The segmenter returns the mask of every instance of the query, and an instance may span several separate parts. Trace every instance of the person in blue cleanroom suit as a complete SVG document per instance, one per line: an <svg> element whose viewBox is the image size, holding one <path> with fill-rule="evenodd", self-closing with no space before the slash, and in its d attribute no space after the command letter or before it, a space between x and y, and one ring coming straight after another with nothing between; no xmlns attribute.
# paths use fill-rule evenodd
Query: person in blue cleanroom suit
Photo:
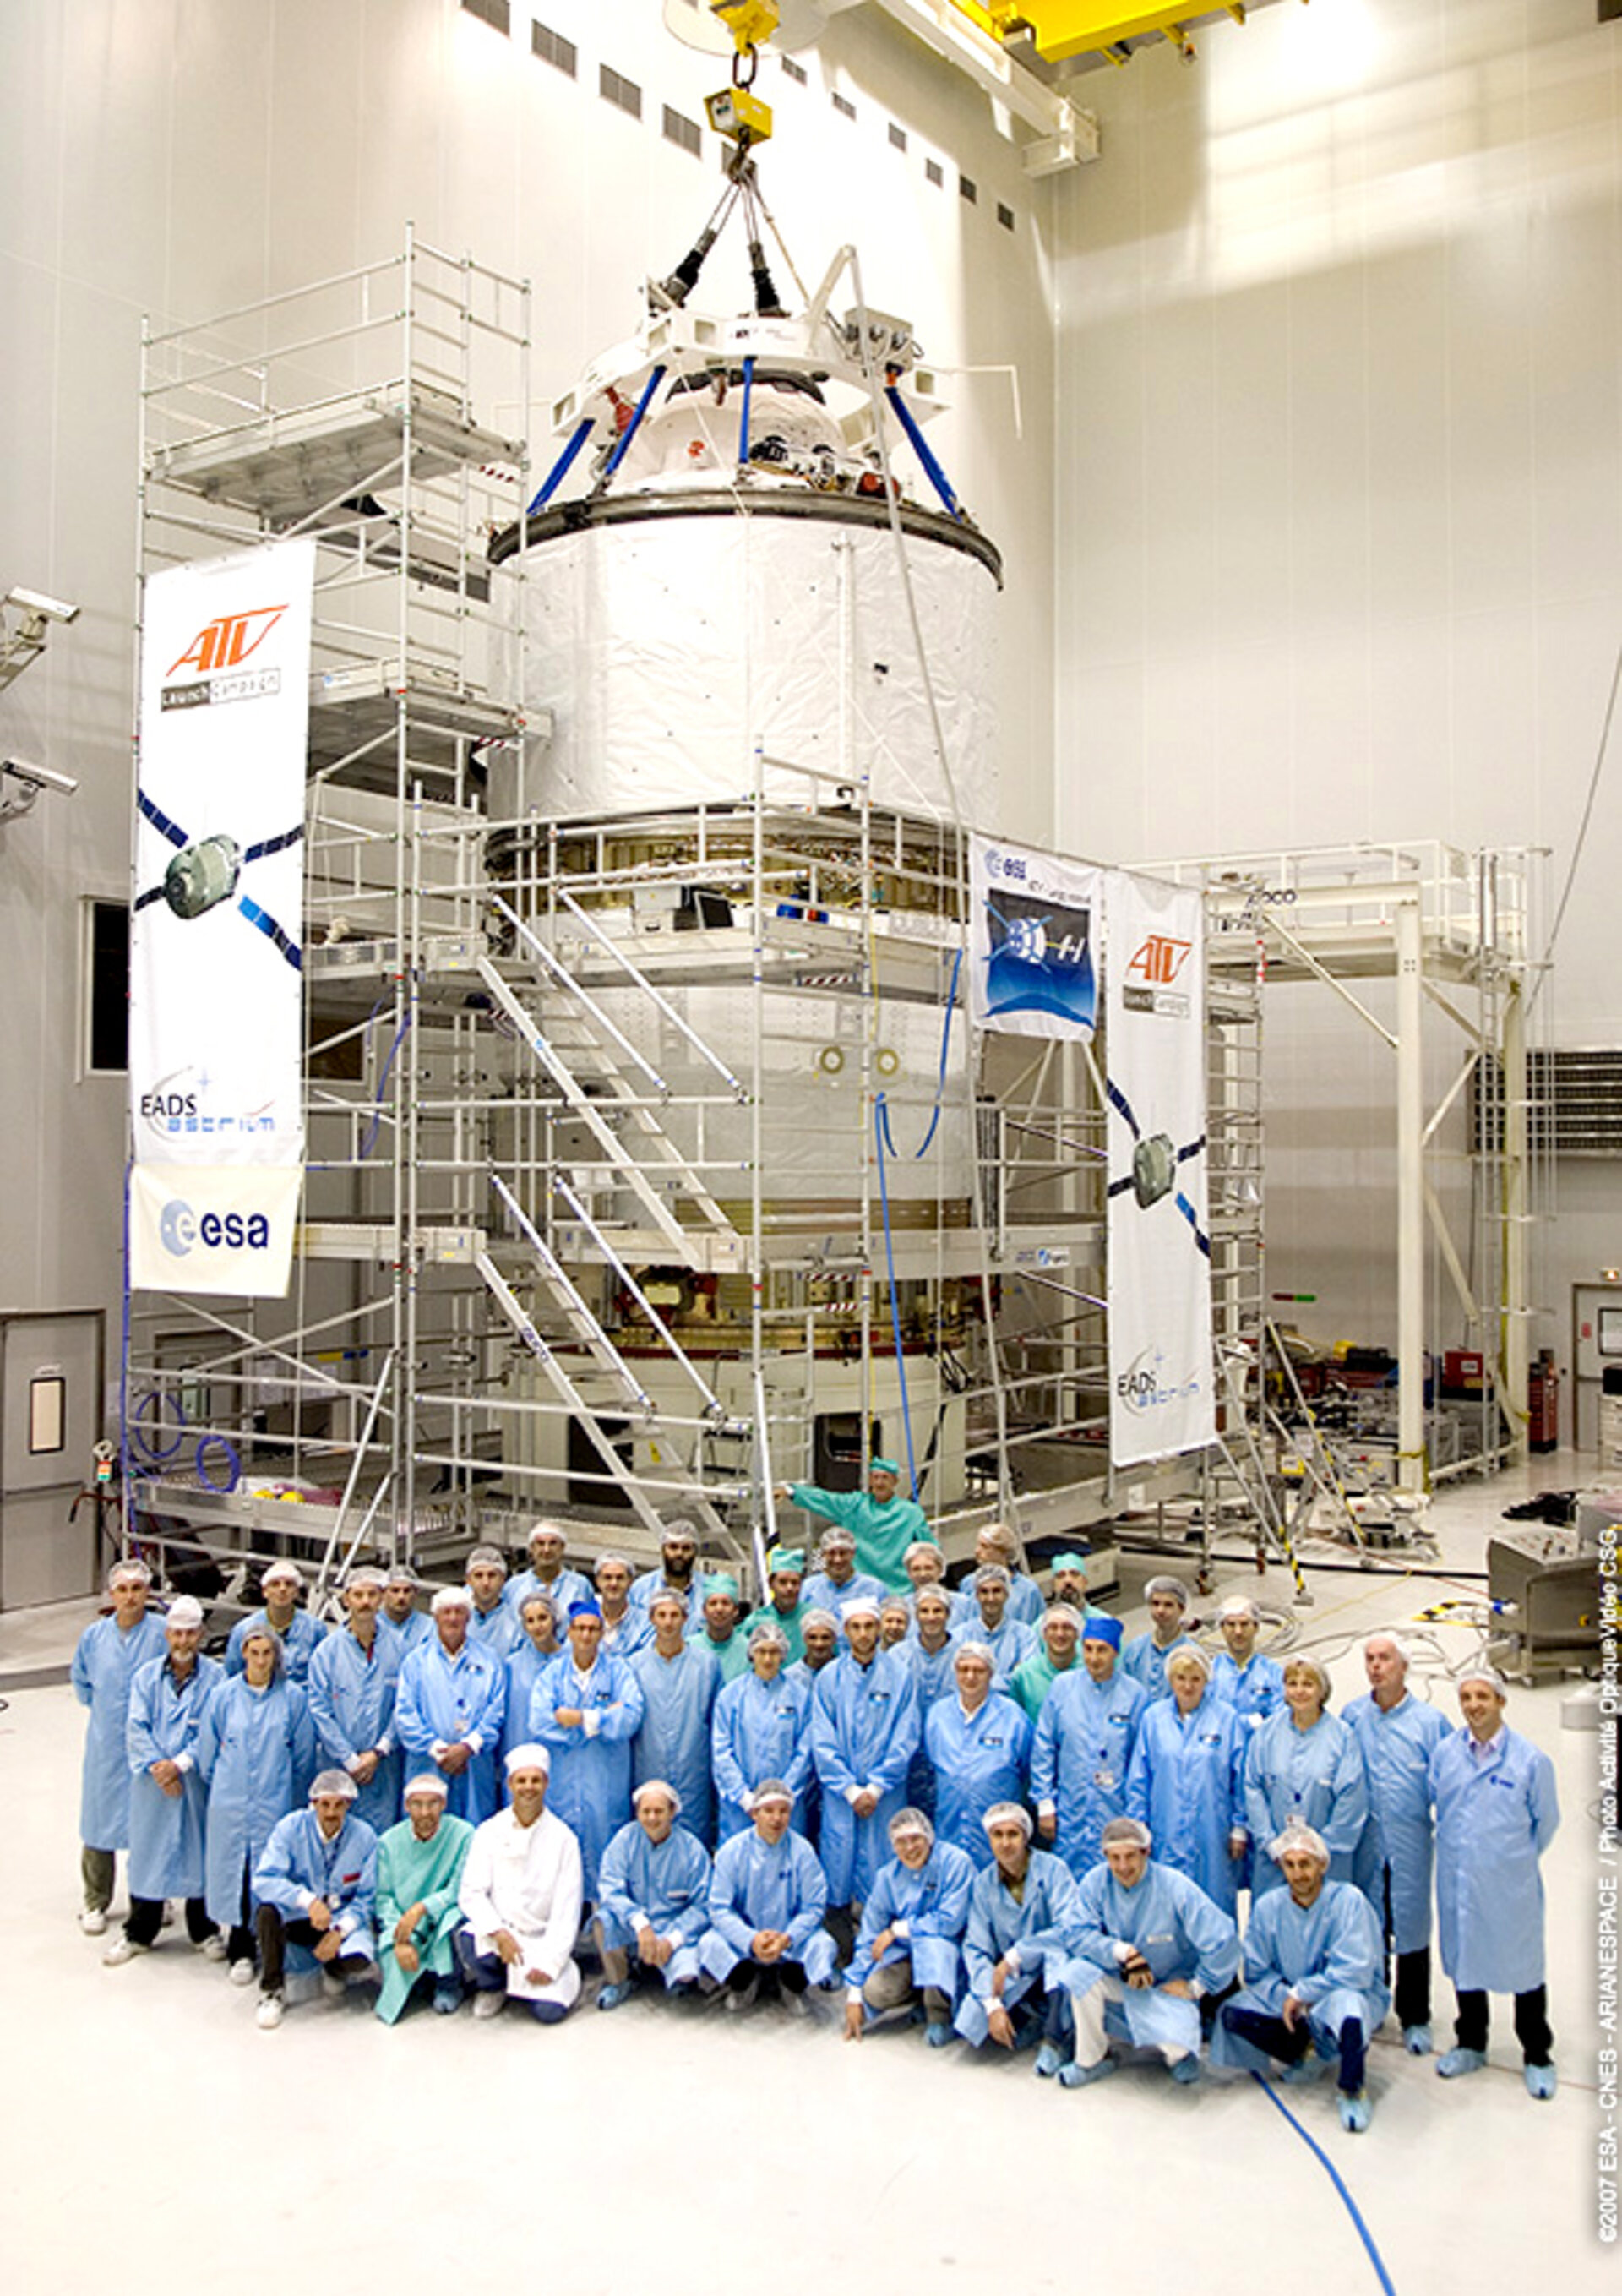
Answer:
<svg viewBox="0 0 1622 2296"><path fill-rule="evenodd" d="M978 2047L989 2039L1010 2050L1035 2040L1046 2021L1045 1978L1048 1956L1058 1955L1073 1918L1076 1884L1062 1859L1031 1847L1032 1822L1023 1804L995 1804L983 1821L995 1861L977 1874L963 1940L966 1985L954 2020L956 2032ZM1023 2013L1017 2021L1012 2013L1024 2004Z"/></svg>
<svg viewBox="0 0 1622 2296"><path fill-rule="evenodd" d="M605 1553L598 1557L594 1570L595 1593L585 1599L595 1603L602 1616L602 1652L626 1660L651 1638L651 1630L645 1615L630 1605L628 1598L634 1575L630 1561L616 1553Z"/></svg>
<svg viewBox="0 0 1622 2296"><path fill-rule="evenodd" d="M918 1702L921 1738L910 1763L906 1786L907 1800L930 1816L935 1808L935 1773L925 1746L923 1734L930 1710L938 1699L955 1694L954 1665L958 1646L949 1632L952 1595L942 1583L925 1583L913 1596L914 1632L898 1648L912 1674Z"/></svg>
<svg viewBox="0 0 1622 2296"><path fill-rule="evenodd" d="M790 1824L809 1838L802 1812L813 1764L809 1734L811 1689L785 1668L789 1638L774 1620L767 1618L750 1632L750 1671L718 1690L711 1715L710 1748L719 1840L747 1830L752 1821L754 1789L766 1777L782 1778L796 1797Z"/></svg>
<svg viewBox="0 0 1622 2296"><path fill-rule="evenodd" d="M530 1722L533 1736L551 1755L548 1807L575 1834L579 1847L585 1897L596 1898L602 1850L631 1814L632 1742L645 1712L643 1689L628 1660L602 1652L603 1620L595 1603L575 1605L569 1624L569 1649L540 1675L531 1695Z"/></svg>
<svg viewBox="0 0 1622 2296"><path fill-rule="evenodd" d="M1170 1696L1150 1702L1141 1719L1127 1774L1126 1814L1146 1824L1153 1837L1159 1864L1187 1875L1230 1917L1235 1913L1240 1863L1248 1846L1242 1785L1246 1735L1236 1711L1210 1688L1211 1660L1199 1645L1192 1644L1171 1655L1166 1669Z"/></svg>
<svg viewBox="0 0 1622 2296"><path fill-rule="evenodd" d="M560 1630L562 1624L549 1595L532 1592L515 1611L523 1635L504 1662L504 1694L502 1752L528 1738L528 1716L533 1687L545 1668L561 1653L564 1647Z"/></svg>
<svg viewBox="0 0 1622 2296"><path fill-rule="evenodd" d="M1436 1810L1438 1929L1442 1962L1458 1997L1454 2046L1438 2061L1438 2072L1450 2079L1482 2069L1487 2061L1490 1993L1513 1994L1515 2030L1523 2051L1525 2084L1534 2099L1552 2098L1557 2084L1546 2006L1544 1890L1538 1862L1559 1828L1560 1814L1553 1767L1548 1756L1503 1724L1507 1688L1492 1669L1472 1663L1456 1684L1463 1726L1442 1741L1430 1760L1430 1792Z"/></svg>
<svg viewBox="0 0 1622 2296"><path fill-rule="evenodd" d="M347 1626L327 1636L311 1658L306 1690L322 1759L344 1769L358 1789L355 1816L380 1833L398 1821L403 1763L393 1720L400 1653L382 1633L378 1619L386 1575L380 1569L362 1568L350 1572L344 1587Z"/></svg>
<svg viewBox="0 0 1622 2296"><path fill-rule="evenodd" d="M1278 1660L1255 1649L1260 1623L1259 1607L1250 1596L1238 1593L1225 1597L1216 1613L1225 1647L1215 1658L1211 1685L1216 1695L1233 1706L1249 1731L1284 1706L1282 1671Z"/></svg>
<svg viewBox="0 0 1622 2296"><path fill-rule="evenodd" d="M1358 1888L1327 1879L1331 1854L1322 1836L1310 1827L1293 1825L1266 1847L1287 1884L1254 1901L1243 1944L1245 1988L1223 2005L1212 2060L1262 2071L1270 2058L1286 2066L1285 2079L1307 2079L1315 2070L1315 2057L1338 2058L1341 2126L1355 2134L1368 2128L1370 2114L1364 2073L1368 2038L1383 2020L1391 2000L1381 1976L1382 1940L1374 1912Z"/></svg>
<svg viewBox="0 0 1622 2296"><path fill-rule="evenodd" d="M1183 1580L1170 1576L1158 1576L1148 1580L1144 1592L1151 1620L1150 1628L1126 1644L1120 1663L1126 1674L1138 1682L1151 1700L1167 1695L1164 1672L1165 1663L1172 1652L1193 1640L1184 1624L1192 1597Z"/></svg>
<svg viewBox="0 0 1622 2296"><path fill-rule="evenodd" d="M632 1584L627 1599L632 1608L647 1618L654 1597L663 1591L674 1594L682 1603L684 1624L691 1623L697 1614L700 1586L697 1571L698 1539L695 1527L687 1520L674 1520L663 1527L659 1566L639 1575Z"/></svg>
<svg viewBox="0 0 1622 2296"><path fill-rule="evenodd" d="M1038 2072L1057 2071L1064 2087L1081 2087L1115 2069L1107 2051L1109 2039L1159 2052L1174 2079L1189 2083L1200 2075L1200 1999L1229 1988L1240 1966L1240 1946L1236 1923L1188 1875L1149 1856L1153 1841L1149 1828L1134 1817L1112 1819L1102 1831L1102 1860L1078 1882L1072 1921L1065 1931L1063 1960L1050 1967L1050 1986L1069 1995L1074 2044L1070 2063L1056 2044L1045 2045L1038 2059Z"/></svg>
<svg viewBox="0 0 1622 2296"><path fill-rule="evenodd" d="M909 1544L933 1538L923 1511L915 1500L901 1496L898 1463L877 1456L870 1462L865 1492L833 1493L803 1482L778 1487L778 1501L804 1508L850 1534L855 1539L857 1568L880 1581L882 1590L905 1589L909 1583L903 1558ZM826 1598L807 1586L807 1598L820 1602ZM836 1586L834 1591L840 1600L848 1599Z"/></svg>
<svg viewBox="0 0 1622 2296"><path fill-rule="evenodd" d="M166 1652L138 1669L131 1685L125 1744L130 1774L128 1886L130 1909L122 1932L107 1948L102 1959L114 1967L156 1944L167 1898L184 1899L188 1937L209 1958L223 1958L224 1947L205 1907L207 1786L197 1765L197 1743L209 1704L225 1677L218 1663L199 1654L204 1612L194 1598L182 1595L170 1604L164 1621Z"/></svg>
<svg viewBox="0 0 1622 2296"><path fill-rule="evenodd" d="M748 1637L741 1625L742 1610L739 1580L731 1573L711 1572L700 1582L698 1611L688 1620L687 1639L707 1655L716 1666L720 1682L725 1684L736 1679L749 1669Z"/></svg>
<svg viewBox="0 0 1622 2296"><path fill-rule="evenodd" d="M1040 1587L1022 1570L1023 1550L1018 1534L1008 1525L995 1521L982 1527L976 1536L975 1568L956 1589L954 1625L971 1625L979 1614L975 1598L980 1570L1001 1567L1009 1572L1011 1583L1006 1615L1015 1622L1039 1629L1044 1608Z"/></svg>
<svg viewBox="0 0 1622 2296"><path fill-rule="evenodd" d="M976 1590L971 1601L972 1608L954 1624L952 1631L956 1641L971 1637L990 1647L998 1689L1006 1693L1018 1669L1041 1648L1035 1629L1014 1620L1007 1610L1012 1584L1011 1574L1000 1564L985 1565L976 1575Z"/></svg>
<svg viewBox="0 0 1622 2296"><path fill-rule="evenodd" d="M763 1780L757 1789L751 1827L723 1842L714 1860L709 1898L709 1922L699 1948L701 1969L717 1983L726 1985L728 2007L744 2008L762 1993L777 1992L788 2004L807 2008L804 1997L808 1985L829 1986L834 1981L834 1944L822 1924L827 1904L827 1882L811 1846L789 1826L793 1794L782 1780Z"/></svg>
<svg viewBox="0 0 1622 2296"><path fill-rule="evenodd" d="M504 1595L516 1617L521 1615L522 1604L534 1593L542 1593L550 1599L560 1620L565 1621L573 1602L591 1599L594 1589L585 1575L564 1565L565 1531L542 1520L534 1523L528 1542L529 1567L515 1575L508 1583Z"/></svg>
<svg viewBox="0 0 1622 2296"><path fill-rule="evenodd" d="M238 1622L229 1637L225 1661L225 1672L235 1677L243 1671L242 1646L249 1633L268 1626L283 1646L283 1668L288 1680L303 1685L311 1658L327 1629L307 1611L297 1606L304 1581L298 1566L288 1561L277 1561L263 1571L260 1583L265 1606Z"/></svg>
<svg viewBox="0 0 1622 2296"><path fill-rule="evenodd" d="M1024 1799L1033 1732L1029 1718L1012 1699L992 1689L994 1660L987 1644L965 1637L957 1642L954 1666L954 1692L933 1702L924 1725L923 1745L935 1775L935 1822L942 1838L965 1852L978 1867L993 1862L983 1824L985 1812L995 1803Z"/></svg>
<svg viewBox="0 0 1622 2296"><path fill-rule="evenodd" d="M78 1702L89 1710L82 1767L80 1816L82 1906L78 1923L86 1935L103 1934L114 1889L116 1852L129 1848L130 1772L126 1744L130 1691L139 1668L162 1660L167 1649L162 1616L147 1609L152 1574L143 1562L133 1559L116 1564L107 1579L111 1614L98 1618L80 1636L72 1659L71 1681Z"/></svg>
<svg viewBox="0 0 1622 2296"><path fill-rule="evenodd" d="M304 1689L283 1672L283 1643L267 1628L249 1633L242 1644L243 1672L219 1685L204 1715L196 1746L197 1764L209 1787L206 1898L210 1917L227 1930L227 1953L234 1982L250 1982L255 1948L251 1895L251 1874L277 1821L301 1803L316 1765L315 1737Z"/></svg>
<svg viewBox="0 0 1622 2296"><path fill-rule="evenodd" d="M1431 2049L1430 2004L1433 1855L1434 1837L1429 1784L1430 1761L1450 1727L1438 1709L1415 1698L1407 1689L1408 1653L1393 1634L1380 1631L1367 1637L1363 1647L1370 1694L1349 1702L1342 1716L1363 1753L1371 1811L1354 1863L1354 1878L1368 1898L1384 1931L1388 1954L1395 1954L1395 2006L1406 2048L1413 2054L1428 2054Z"/></svg>
<svg viewBox="0 0 1622 2296"><path fill-rule="evenodd" d="M711 1715L721 1682L720 1669L703 1647L685 1637L685 1603L678 1593L668 1589L655 1595L648 1611L654 1637L628 1660L643 1694L643 1715L632 1748L634 1783L657 1778L669 1783L681 1802L684 1829L708 1848L715 1840L715 1797L711 1776Z"/></svg>
<svg viewBox="0 0 1622 2296"><path fill-rule="evenodd" d="M633 1968L659 1976L667 1991L684 1992L695 1988L700 1975L699 1945L709 1923L709 1902L711 1861L705 1849L678 1819L684 1808L669 1781L651 1776L639 1783L633 1794L634 1818L613 1835L603 1851L600 1867L597 1924L605 1981L597 1997L597 2008L609 2012L621 2004L632 1990Z"/></svg>
<svg viewBox="0 0 1622 2296"><path fill-rule="evenodd" d="M469 1638L484 1649L501 1665L523 1637L519 1615L506 1601L507 1565L500 1548L485 1543L470 1551L466 1565L466 1582L472 1603L469 1624Z"/></svg>
<svg viewBox="0 0 1622 2296"><path fill-rule="evenodd" d="M433 1638L434 1629L430 1614L416 1608L415 1598L422 1583L410 1565L401 1562L387 1570L379 1627L387 1646L392 1648L400 1660L421 1643Z"/></svg>
<svg viewBox="0 0 1622 2296"><path fill-rule="evenodd" d="M348 1772L331 1767L317 1774L309 1789L309 1808L291 1811L277 1822L254 1868L252 1882L262 1986L257 2021L262 2030L274 2030L283 2014L283 1973L287 1945L310 1952L323 1972L327 1992L340 1997L348 1980L370 1973L379 1948L374 1925L375 1864L378 1837L373 1828L354 1812L357 1789Z"/></svg>
<svg viewBox="0 0 1622 2296"><path fill-rule="evenodd" d="M845 1603L863 1596L881 1603L889 1589L880 1578L856 1569L856 1543L854 1534L835 1525L823 1533L816 1554L816 1568L803 1582L803 1600L808 1606L827 1610L839 1620Z"/></svg>
<svg viewBox="0 0 1622 2296"><path fill-rule="evenodd" d="M438 1589L431 1603L432 1636L408 1652L401 1666L397 1690L396 1726L406 1759L413 1767L435 1767L447 1782L449 1813L477 1825L496 1813L498 1797L496 1752L504 1718L505 1676L499 1663L469 1636L471 1600L464 1586Z"/></svg>
<svg viewBox="0 0 1622 2296"><path fill-rule="evenodd" d="M863 1912L853 1956L847 1972L846 2036L859 2042L868 2023L922 2004L927 2045L938 2048L953 2038L952 2020L963 1985L962 1942L977 1869L970 1857L952 1844L938 1841L927 1813L907 1807L892 1817L887 1832L893 1857L879 1871Z"/></svg>
<svg viewBox="0 0 1622 2296"><path fill-rule="evenodd" d="M1101 1614L1088 1614L1082 1628L1082 1667L1056 1679L1037 1718L1030 1766L1030 1792L1036 1807L1040 1838L1053 1846L1077 1879L1099 1861L1101 1829L1109 1819L1125 1814L1126 1776L1147 1696L1141 1685L1123 1673L1118 1664L1123 1632L1118 1620Z"/></svg>
<svg viewBox="0 0 1622 2296"><path fill-rule="evenodd" d="M848 1646L815 1680L810 1729L813 1759L822 1793L821 1852L831 1904L837 1909L861 1904L889 1849L885 1827L901 1804L909 1764L921 1735L917 1696L907 1661L898 1651L880 1651L878 1603L859 1597L846 1605L841 1621Z"/></svg>
<svg viewBox="0 0 1622 2296"><path fill-rule="evenodd" d="M1292 1653L1284 1663L1286 1707L1248 1736L1244 1771L1245 1824L1257 1850L1251 1881L1255 1898L1282 1883L1276 1864L1259 1849L1292 1824L1308 1824L1323 1838L1331 1852L1330 1879L1348 1882L1369 1811L1362 1753L1346 1723L1324 1710L1331 1688L1326 1669L1310 1654Z"/></svg>

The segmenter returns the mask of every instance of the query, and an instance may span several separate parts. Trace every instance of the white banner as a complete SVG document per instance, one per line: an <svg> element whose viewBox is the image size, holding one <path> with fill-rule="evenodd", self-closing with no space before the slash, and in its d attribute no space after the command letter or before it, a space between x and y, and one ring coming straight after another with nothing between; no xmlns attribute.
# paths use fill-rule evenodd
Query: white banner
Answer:
<svg viewBox="0 0 1622 2296"><path fill-rule="evenodd" d="M1094 1029L1096 1005L1096 930L1102 873L1067 860L974 836L971 840L971 1016L980 1029L1042 1038L1090 1037Z"/></svg>
<svg viewBox="0 0 1622 2296"><path fill-rule="evenodd" d="M303 1152L301 1100L303 837L315 544L299 539L164 570L147 583L142 655L141 736L131 958L130 1077L135 1154L143 1217L132 1218L131 1281L135 1286L282 1296L287 1290ZM275 1185L244 1191L245 1170L275 1175ZM252 1243L246 1229L268 1223L269 1237Z"/></svg>
<svg viewBox="0 0 1622 2296"><path fill-rule="evenodd" d="M1108 1136L1110 1455L1114 1465L1126 1466L1200 1447L1216 1439L1206 1148L1205 955L1201 894L1122 872L1110 872L1106 884L1106 1038L1109 1107Z"/></svg>

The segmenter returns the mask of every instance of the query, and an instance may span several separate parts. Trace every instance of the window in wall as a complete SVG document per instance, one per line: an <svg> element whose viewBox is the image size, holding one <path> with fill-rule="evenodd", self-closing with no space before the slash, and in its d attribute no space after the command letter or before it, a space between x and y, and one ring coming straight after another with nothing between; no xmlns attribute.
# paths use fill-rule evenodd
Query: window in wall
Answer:
<svg viewBox="0 0 1622 2296"><path fill-rule="evenodd" d="M604 99L633 118L640 120L642 114L642 91L640 86L605 63L600 66L600 93Z"/></svg>
<svg viewBox="0 0 1622 2296"><path fill-rule="evenodd" d="M127 1070L129 913L126 903L92 898L84 903L82 977L82 1067L85 1074L121 1073Z"/></svg>
<svg viewBox="0 0 1622 2296"><path fill-rule="evenodd" d="M931 159L926 159L925 165L926 180L934 186L940 187L944 184L944 172L940 163Z"/></svg>
<svg viewBox="0 0 1622 2296"><path fill-rule="evenodd" d="M831 102L835 110L848 119L854 120L856 116L856 108L854 102L835 90L831 94Z"/></svg>
<svg viewBox="0 0 1622 2296"><path fill-rule="evenodd" d="M889 124L889 141L893 147L904 152L907 148L908 141L906 131L893 121Z"/></svg>
<svg viewBox="0 0 1622 2296"><path fill-rule="evenodd" d="M666 103L663 109L663 134L666 138L695 156L701 152L701 135L698 125Z"/></svg>
<svg viewBox="0 0 1622 2296"><path fill-rule="evenodd" d="M978 187L974 181L960 174L959 184L960 196L971 205L978 201Z"/></svg>
<svg viewBox="0 0 1622 2296"><path fill-rule="evenodd" d="M997 206L997 219L1000 226L1012 233L1015 227L1015 217L1013 210L1004 202L998 201Z"/></svg>
<svg viewBox="0 0 1622 2296"><path fill-rule="evenodd" d="M791 57L784 55L780 60L782 72L789 79L800 86L808 85L808 75L806 69Z"/></svg>
<svg viewBox="0 0 1622 2296"><path fill-rule="evenodd" d="M535 54L571 78L577 77L578 53L575 44L561 35L538 21L532 22L532 50Z"/></svg>
<svg viewBox="0 0 1622 2296"><path fill-rule="evenodd" d="M509 0L462 0L463 8L505 36L510 32L510 10Z"/></svg>

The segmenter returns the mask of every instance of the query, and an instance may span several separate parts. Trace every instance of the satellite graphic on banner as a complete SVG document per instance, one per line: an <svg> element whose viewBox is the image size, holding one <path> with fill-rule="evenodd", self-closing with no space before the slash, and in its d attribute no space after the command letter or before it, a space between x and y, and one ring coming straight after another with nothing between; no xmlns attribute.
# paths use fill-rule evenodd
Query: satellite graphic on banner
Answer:
<svg viewBox="0 0 1622 2296"><path fill-rule="evenodd" d="M1097 870L1054 857L975 838L971 840L972 919L971 1016L981 1029L1043 1038L1091 1036L1096 1019L1095 925L1101 875Z"/></svg>
<svg viewBox="0 0 1622 2296"><path fill-rule="evenodd" d="M130 1085L135 1153L131 1185L131 1282L135 1287L279 1297L288 1290L304 1149L300 1087L304 812L315 544L297 540L163 570L147 582L142 651L141 735L131 952Z"/></svg>
<svg viewBox="0 0 1622 2296"><path fill-rule="evenodd" d="M1110 1457L1115 1465L1131 1465L1200 1447L1216 1439L1207 1171L1204 914L1201 894L1155 880L1111 871L1105 890L1110 1308Z"/></svg>

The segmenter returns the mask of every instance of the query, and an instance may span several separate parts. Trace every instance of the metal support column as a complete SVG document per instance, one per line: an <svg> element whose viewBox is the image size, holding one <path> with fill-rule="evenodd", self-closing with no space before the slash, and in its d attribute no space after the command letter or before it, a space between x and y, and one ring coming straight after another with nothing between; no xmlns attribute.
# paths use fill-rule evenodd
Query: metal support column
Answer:
<svg viewBox="0 0 1622 2296"><path fill-rule="evenodd" d="M1502 1024L1502 1068L1503 1110L1502 1185L1503 1226L1501 1247L1503 1303L1499 1333L1500 1398L1508 1423L1511 1461L1526 1457L1528 1435L1529 1322L1528 1311L1528 1223L1527 1214L1527 1174L1528 1136L1526 1004L1520 980L1511 980L1504 994Z"/></svg>
<svg viewBox="0 0 1622 2296"><path fill-rule="evenodd" d="M1417 893L1398 898L1394 916L1397 955L1397 1310L1398 1405L1397 1483L1404 1490L1423 1490L1428 1479L1424 1434L1425 1238L1422 1054L1423 971L1421 906Z"/></svg>

